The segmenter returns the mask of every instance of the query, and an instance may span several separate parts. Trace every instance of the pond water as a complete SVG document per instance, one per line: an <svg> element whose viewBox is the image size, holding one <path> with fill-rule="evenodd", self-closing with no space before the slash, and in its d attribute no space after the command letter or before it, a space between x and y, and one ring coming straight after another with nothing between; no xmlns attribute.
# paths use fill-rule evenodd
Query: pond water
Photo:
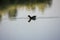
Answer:
<svg viewBox="0 0 60 40"><path fill-rule="evenodd" d="M17 16L16 17L17 19L10 20L9 21L8 14L5 14L2 19L0 23L0 40L60 40L60 18L46 19L38 19L34 21L32 20L29 24L28 20L30 19L18 19L19 18L23 17L24 18L28 17L28 15L34 16L35 15L38 17L60 17L60 7L59 3L60 5L60 0L53 0L52 6L49 8L45 9L44 14L41 14L43 13L37 10L39 9L37 9L33 11L32 10L30 11L25 10L27 9L22 8L20 9L18 8Z"/></svg>

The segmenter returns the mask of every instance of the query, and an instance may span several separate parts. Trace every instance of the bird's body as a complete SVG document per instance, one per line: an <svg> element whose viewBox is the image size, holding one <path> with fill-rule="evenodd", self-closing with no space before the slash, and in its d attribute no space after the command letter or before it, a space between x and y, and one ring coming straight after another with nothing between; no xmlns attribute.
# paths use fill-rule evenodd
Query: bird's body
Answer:
<svg viewBox="0 0 60 40"><path fill-rule="evenodd" d="M32 20L36 20L36 16L32 16L32 17L29 15L28 14L29 19L28 23L29 22Z"/></svg>

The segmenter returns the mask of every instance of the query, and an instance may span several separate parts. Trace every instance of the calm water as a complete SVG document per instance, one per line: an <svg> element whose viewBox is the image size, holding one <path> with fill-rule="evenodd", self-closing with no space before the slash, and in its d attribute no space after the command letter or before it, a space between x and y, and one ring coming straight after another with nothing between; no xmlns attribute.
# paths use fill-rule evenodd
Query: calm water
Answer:
<svg viewBox="0 0 60 40"><path fill-rule="evenodd" d="M60 18L50 19L38 19L35 21L32 20L29 24L28 21L30 19L15 19L9 20L8 15L9 14L5 14L3 17L1 22L0 23L0 40L60 40ZM29 15L34 16L32 15L36 15L38 17L60 17L60 7L59 3L60 5L60 0L53 0L52 6L51 7L46 9L43 15L42 12L38 11L38 9L37 9L33 11L32 10L30 11L25 10L27 9L21 8L20 10L18 7L18 10L16 18L24 17L24 18L28 16ZM6 13L7 13L7 12L6 11Z"/></svg>

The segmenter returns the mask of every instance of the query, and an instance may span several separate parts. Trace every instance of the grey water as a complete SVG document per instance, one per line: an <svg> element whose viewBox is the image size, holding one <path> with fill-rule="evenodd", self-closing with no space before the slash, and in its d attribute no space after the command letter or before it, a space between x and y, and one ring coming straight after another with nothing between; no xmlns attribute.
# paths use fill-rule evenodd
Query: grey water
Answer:
<svg viewBox="0 0 60 40"><path fill-rule="evenodd" d="M28 21L30 19L15 19L9 20L8 15L9 14L5 14L2 19L0 23L0 40L60 40L60 18L48 19L38 19L34 21L32 20L29 24ZM45 9L44 14L41 14L43 13L37 10L39 9L33 10L35 11L30 10L32 11L27 11L27 10L23 8L19 9L18 7L18 10L16 18L24 17L22 18L24 18L28 16L29 15L33 16L36 15L38 17L60 17L60 7L59 3L60 5L60 0L53 0L53 2L51 8L49 8Z"/></svg>

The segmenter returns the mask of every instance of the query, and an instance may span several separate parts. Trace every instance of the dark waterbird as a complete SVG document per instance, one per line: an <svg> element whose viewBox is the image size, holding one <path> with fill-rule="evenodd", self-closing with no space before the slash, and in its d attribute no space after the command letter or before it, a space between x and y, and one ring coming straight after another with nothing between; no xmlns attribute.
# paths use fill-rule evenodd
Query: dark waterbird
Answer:
<svg viewBox="0 0 60 40"><path fill-rule="evenodd" d="M36 20L36 16L32 16L32 17L29 15L28 14L29 19L28 23L29 22L32 20Z"/></svg>

